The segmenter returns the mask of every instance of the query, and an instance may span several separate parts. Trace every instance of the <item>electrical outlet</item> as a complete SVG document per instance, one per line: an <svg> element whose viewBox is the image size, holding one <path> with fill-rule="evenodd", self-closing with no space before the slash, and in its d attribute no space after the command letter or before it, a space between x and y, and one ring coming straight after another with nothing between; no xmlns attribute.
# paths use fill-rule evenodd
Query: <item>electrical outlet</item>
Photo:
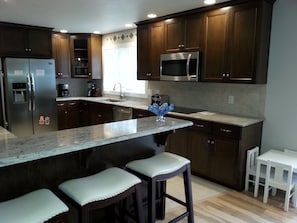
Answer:
<svg viewBox="0 0 297 223"><path fill-rule="evenodd" d="M229 97L228 95L228 104L234 104L234 96L230 95Z"/></svg>

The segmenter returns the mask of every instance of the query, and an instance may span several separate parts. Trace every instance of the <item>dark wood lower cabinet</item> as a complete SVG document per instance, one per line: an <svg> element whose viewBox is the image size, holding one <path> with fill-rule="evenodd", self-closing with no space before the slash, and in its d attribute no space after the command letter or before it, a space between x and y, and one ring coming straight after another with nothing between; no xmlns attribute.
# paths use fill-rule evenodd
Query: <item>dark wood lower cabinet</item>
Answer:
<svg viewBox="0 0 297 223"><path fill-rule="evenodd" d="M79 127L80 119L80 114L79 101L68 101L64 102L59 102L57 103L58 123L58 129L61 130L70 128L74 128Z"/></svg>
<svg viewBox="0 0 297 223"><path fill-rule="evenodd" d="M191 159L192 173L238 190L242 190L244 186L245 167L246 157L246 151L253 147L261 144L262 122L257 123L246 127L242 127L211 122L195 119L190 119L195 124L191 127L178 130L167 138L166 150L183 156Z"/></svg>

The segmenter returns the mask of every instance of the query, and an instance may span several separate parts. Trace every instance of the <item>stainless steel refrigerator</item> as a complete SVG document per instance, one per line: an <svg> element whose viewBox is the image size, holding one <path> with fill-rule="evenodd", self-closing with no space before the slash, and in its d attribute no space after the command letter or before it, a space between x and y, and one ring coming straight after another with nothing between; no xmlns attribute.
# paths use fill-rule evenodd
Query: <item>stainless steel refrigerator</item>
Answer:
<svg viewBox="0 0 297 223"><path fill-rule="evenodd" d="M17 136L26 136L34 134L57 130L56 90L55 67L55 63L54 59L38 59L16 58L5 58L3 61L4 72L3 79L5 91L3 99L5 103L2 104L6 113L7 120L3 120L4 125L8 123L8 130Z"/></svg>

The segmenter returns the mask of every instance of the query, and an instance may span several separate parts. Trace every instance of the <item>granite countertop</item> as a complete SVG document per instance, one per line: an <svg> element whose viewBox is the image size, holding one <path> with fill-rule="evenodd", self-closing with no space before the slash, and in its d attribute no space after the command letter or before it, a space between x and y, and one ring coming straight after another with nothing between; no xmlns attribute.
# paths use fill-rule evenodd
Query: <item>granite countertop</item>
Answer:
<svg viewBox="0 0 297 223"><path fill-rule="evenodd" d="M167 117L165 123L157 123L155 116L145 118L128 120L84 127L57 131L35 135L28 137L13 138L11 134L6 133L10 139L5 137L0 139L0 167L3 167L29 161L37 160L41 158L49 157L82 150L94 147L113 143L144 136L186 127L193 125L193 122ZM1 133L6 131L1 128Z"/></svg>
<svg viewBox="0 0 297 223"><path fill-rule="evenodd" d="M6 140L14 138L16 138L16 136L4 128L0 126L0 140Z"/></svg>
<svg viewBox="0 0 297 223"><path fill-rule="evenodd" d="M189 114L185 114L172 111L168 113L178 117L182 118L201 119L202 120L215 122L225 124L235 125L240 127L244 127L258 123L263 121L263 119L261 119L246 117L231 115L207 111L198 112ZM113 102L107 101L108 97L63 97L65 98L60 97L56 99L58 100L56 101L78 100L84 100L88 101L104 103L108 104L112 104L125 107L129 107L147 110L148 106L148 104L142 101L126 100L125 100L121 102Z"/></svg>

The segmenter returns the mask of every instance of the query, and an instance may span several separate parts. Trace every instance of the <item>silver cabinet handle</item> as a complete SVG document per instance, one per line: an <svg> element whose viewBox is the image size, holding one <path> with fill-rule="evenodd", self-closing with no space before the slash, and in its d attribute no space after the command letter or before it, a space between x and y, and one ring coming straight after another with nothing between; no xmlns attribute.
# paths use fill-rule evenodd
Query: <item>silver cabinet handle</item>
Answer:
<svg viewBox="0 0 297 223"><path fill-rule="evenodd" d="M233 132L229 129L221 128L220 129L221 132L229 133Z"/></svg>
<svg viewBox="0 0 297 223"><path fill-rule="evenodd" d="M202 124L195 124L195 127L202 128L206 127Z"/></svg>

